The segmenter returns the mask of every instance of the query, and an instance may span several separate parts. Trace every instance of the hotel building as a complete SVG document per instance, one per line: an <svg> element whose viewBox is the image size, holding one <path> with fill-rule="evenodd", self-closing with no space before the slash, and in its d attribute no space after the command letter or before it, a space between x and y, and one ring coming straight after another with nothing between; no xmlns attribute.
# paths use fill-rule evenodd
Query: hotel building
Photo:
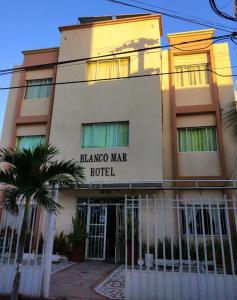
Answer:
<svg viewBox="0 0 237 300"><path fill-rule="evenodd" d="M57 217L57 233L64 231L67 235L72 229L72 217L77 214L83 218L89 234L86 245L86 257L91 259L108 260L118 262L123 260L121 237L123 233L124 211L125 198L135 199L146 194L175 198L178 193L180 198L191 197L195 200L202 195L223 195L223 181L233 176L234 147L222 124L222 112L227 104L234 100L233 82L231 77L218 76L213 70L224 75L230 74L230 60L227 43L212 43L213 29L168 34L168 43L176 46L165 49L161 48L162 24L160 15L123 15L114 17L97 17L79 18L80 23L76 25L59 27L61 42L59 47L24 51L23 71L13 73L11 86L25 86L24 88L10 89L1 142L1 146L20 147L30 147L38 143L51 143L60 149L60 158L79 160L85 168L86 180L80 189L60 191L59 202L64 208ZM201 190L196 187L205 187L210 189ZM77 61L80 57L86 60Z"/></svg>

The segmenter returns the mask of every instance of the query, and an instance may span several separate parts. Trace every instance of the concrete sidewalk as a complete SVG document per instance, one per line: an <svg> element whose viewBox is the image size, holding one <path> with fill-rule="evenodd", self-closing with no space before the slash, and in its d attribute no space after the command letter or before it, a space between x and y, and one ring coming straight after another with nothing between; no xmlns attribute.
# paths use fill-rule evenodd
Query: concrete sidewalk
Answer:
<svg viewBox="0 0 237 300"><path fill-rule="evenodd" d="M51 276L50 298L61 298L75 300L101 300L108 299L94 292L92 288L102 280L111 272L116 268L115 265L96 261L87 261L82 263L77 263L70 267Z"/></svg>

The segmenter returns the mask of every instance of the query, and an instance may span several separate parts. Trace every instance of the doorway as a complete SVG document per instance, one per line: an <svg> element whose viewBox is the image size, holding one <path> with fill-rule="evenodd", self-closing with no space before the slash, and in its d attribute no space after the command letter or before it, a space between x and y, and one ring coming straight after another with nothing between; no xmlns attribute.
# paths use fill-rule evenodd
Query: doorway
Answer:
<svg viewBox="0 0 237 300"><path fill-rule="evenodd" d="M99 260L103 260L109 263L119 263L124 262L125 255L124 230L124 201L117 199L87 199L78 199L77 210L77 214L84 219L84 222L88 236L86 243L86 247L85 251L87 259Z"/></svg>

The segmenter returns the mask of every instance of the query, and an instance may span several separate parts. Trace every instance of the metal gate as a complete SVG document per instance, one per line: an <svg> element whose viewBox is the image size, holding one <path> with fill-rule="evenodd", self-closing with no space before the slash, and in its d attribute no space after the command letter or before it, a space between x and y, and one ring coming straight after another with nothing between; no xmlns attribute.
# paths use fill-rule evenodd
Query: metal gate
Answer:
<svg viewBox="0 0 237 300"><path fill-rule="evenodd" d="M28 221L28 229L21 269L20 294L31 296L47 296L49 291L49 283L51 268L52 249L53 237L54 232L52 226L52 215L46 213L35 204L31 202ZM18 246L24 211L24 204L19 204L19 213L17 216L10 213L0 206L0 293L7 294L11 293L13 281L16 271L16 263ZM49 239L49 231L51 236L51 240Z"/></svg>
<svg viewBox="0 0 237 300"><path fill-rule="evenodd" d="M199 299L222 300L226 299L231 300L237 299L237 219L236 198L229 199L225 196L221 197L181 198L170 199L164 196L148 195L144 197L125 199L125 239L126 299L145 299L194 300Z"/></svg>
<svg viewBox="0 0 237 300"><path fill-rule="evenodd" d="M106 242L106 235L107 213L107 206L105 205L89 205L88 208L87 227L87 231L89 234L89 236L87 240L86 247L87 258L92 259L100 260L104 260L105 258Z"/></svg>

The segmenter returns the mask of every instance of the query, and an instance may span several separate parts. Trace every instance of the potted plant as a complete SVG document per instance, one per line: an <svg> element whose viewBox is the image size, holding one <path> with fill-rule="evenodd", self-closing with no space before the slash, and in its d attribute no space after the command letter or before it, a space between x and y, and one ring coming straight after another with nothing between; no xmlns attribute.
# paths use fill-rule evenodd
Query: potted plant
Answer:
<svg viewBox="0 0 237 300"><path fill-rule="evenodd" d="M87 237L88 237L82 218L77 218L79 217L74 218L72 217L73 232L68 235L68 240L71 245L72 249L71 260L76 262L80 262L84 261L85 255L85 242Z"/></svg>

